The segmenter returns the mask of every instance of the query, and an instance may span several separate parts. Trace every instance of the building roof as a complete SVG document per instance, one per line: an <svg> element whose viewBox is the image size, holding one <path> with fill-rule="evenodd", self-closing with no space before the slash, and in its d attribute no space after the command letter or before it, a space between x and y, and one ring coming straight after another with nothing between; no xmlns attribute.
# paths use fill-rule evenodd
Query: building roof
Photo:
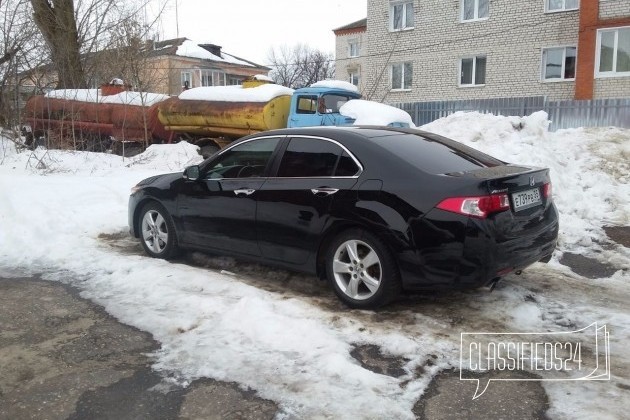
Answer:
<svg viewBox="0 0 630 420"><path fill-rule="evenodd" d="M333 31L336 35L340 35L357 32L361 32L367 30L367 18L365 18L352 23L351 23L335 29Z"/></svg>
<svg viewBox="0 0 630 420"><path fill-rule="evenodd" d="M150 54L152 56L174 55L205 60L221 62L228 64L238 65L248 67L253 67L264 70L270 70L269 68L225 52L221 51L222 47L214 44L199 44L186 38L176 38L168 40L152 42L152 50Z"/></svg>

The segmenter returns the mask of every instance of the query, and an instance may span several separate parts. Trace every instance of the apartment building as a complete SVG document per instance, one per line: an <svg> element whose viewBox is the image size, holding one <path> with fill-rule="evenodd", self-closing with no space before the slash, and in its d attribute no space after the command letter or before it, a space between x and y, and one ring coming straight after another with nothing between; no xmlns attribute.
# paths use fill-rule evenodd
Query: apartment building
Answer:
<svg viewBox="0 0 630 420"><path fill-rule="evenodd" d="M630 97L630 0L367 0L368 16L364 26L353 24L335 30L337 43L336 78L348 80L358 79L360 90L370 99L393 103L424 101L534 96L545 96L551 100L590 99ZM359 43L358 56L351 46L356 39Z"/></svg>

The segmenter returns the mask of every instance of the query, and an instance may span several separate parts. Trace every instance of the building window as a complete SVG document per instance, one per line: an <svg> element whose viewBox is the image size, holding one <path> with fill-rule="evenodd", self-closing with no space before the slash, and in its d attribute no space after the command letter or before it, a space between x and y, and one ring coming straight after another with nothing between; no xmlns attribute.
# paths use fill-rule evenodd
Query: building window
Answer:
<svg viewBox="0 0 630 420"><path fill-rule="evenodd" d="M349 42L349 57L358 57L359 55L359 44L358 40L352 40L350 41Z"/></svg>
<svg viewBox="0 0 630 420"><path fill-rule="evenodd" d="M192 82L192 72L188 71L182 71L181 74L181 85L183 90L193 87Z"/></svg>
<svg viewBox="0 0 630 420"><path fill-rule="evenodd" d="M489 14L489 0L462 0L461 3L462 14L461 18L463 22L487 19Z"/></svg>
<svg viewBox="0 0 630 420"><path fill-rule="evenodd" d="M579 0L546 0L546 8L547 12L553 12L573 10L577 10L579 7Z"/></svg>
<svg viewBox="0 0 630 420"><path fill-rule="evenodd" d="M212 86L212 75L211 71L207 70L202 70L200 80L201 78L201 86L205 87L208 86Z"/></svg>
<svg viewBox="0 0 630 420"><path fill-rule="evenodd" d="M464 87L467 86L478 86L485 85L486 71L486 56L477 56L475 57L463 58L460 62L460 86Z"/></svg>
<svg viewBox="0 0 630 420"><path fill-rule="evenodd" d="M398 1L390 3L390 29L393 31L403 30L406 29L410 29L414 27L414 15L413 2L409 1L405 2Z"/></svg>
<svg viewBox="0 0 630 420"><path fill-rule="evenodd" d="M228 84L231 85L242 85L243 81L243 79L235 77L229 77L228 80Z"/></svg>
<svg viewBox="0 0 630 420"><path fill-rule="evenodd" d="M598 76L630 76L630 27L621 27L623 28L607 29L598 31L597 44L597 72Z"/></svg>
<svg viewBox="0 0 630 420"><path fill-rule="evenodd" d="M413 68L411 62L392 64L391 69L391 90L408 90L412 88L413 74Z"/></svg>
<svg viewBox="0 0 630 420"><path fill-rule="evenodd" d="M359 78L359 73L356 71L349 73L349 82L356 86L360 85L359 84L360 76Z"/></svg>
<svg viewBox="0 0 630 420"><path fill-rule="evenodd" d="M561 47L559 48L549 48L543 49L543 62L542 79L546 81L559 80L571 80L575 78L576 60L576 47Z"/></svg>

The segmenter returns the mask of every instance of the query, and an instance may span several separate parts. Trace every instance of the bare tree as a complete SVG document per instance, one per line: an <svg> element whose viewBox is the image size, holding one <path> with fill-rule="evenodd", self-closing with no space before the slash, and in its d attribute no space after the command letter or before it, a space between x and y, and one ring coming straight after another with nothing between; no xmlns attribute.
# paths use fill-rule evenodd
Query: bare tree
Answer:
<svg viewBox="0 0 630 420"><path fill-rule="evenodd" d="M18 121L17 109L21 99L22 91L18 88L24 77L24 70L28 69L31 63L40 63L46 56L39 47L42 42L36 29L32 24L31 11L29 0L0 0L0 126L16 125Z"/></svg>
<svg viewBox="0 0 630 420"><path fill-rule="evenodd" d="M79 37L75 15L74 0L30 0L33 8L34 21L44 37L50 50L52 61L57 71L58 88L87 88L85 75L80 58L81 43Z"/></svg>
<svg viewBox="0 0 630 420"><path fill-rule="evenodd" d="M282 46L277 50L271 49L268 55L269 65L272 69L271 76L276 83L293 88L298 88L303 87L324 79L332 78L334 74L334 58L332 54L323 52L312 48L304 44L298 44L292 47Z"/></svg>

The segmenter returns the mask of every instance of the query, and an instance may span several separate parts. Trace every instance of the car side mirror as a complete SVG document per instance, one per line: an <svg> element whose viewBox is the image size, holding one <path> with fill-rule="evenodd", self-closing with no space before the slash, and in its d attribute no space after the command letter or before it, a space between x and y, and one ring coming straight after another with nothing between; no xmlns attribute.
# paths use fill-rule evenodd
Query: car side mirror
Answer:
<svg viewBox="0 0 630 420"><path fill-rule="evenodd" d="M200 168L198 165L194 165L186 168L183 175L185 179L196 181L200 178Z"/></svg>

